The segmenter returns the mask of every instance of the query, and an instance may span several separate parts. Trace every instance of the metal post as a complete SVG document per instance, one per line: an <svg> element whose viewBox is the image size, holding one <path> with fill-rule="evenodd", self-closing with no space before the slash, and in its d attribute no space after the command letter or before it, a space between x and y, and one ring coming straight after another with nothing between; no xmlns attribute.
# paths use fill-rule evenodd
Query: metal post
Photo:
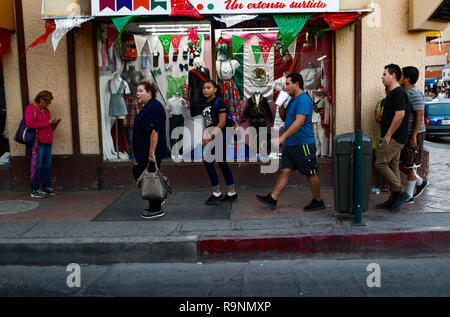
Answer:
<svg viewBox="0 0 450 317"><path fill-rule="evenodd" d="M354 184L354 203L353 207L354 213L354 219L353 226L365 226L362 222L362 203L363 169L363 151L362 130L357 130L355 134L355 162L354 167L355 169L354 173L355 177Z"/></svg>

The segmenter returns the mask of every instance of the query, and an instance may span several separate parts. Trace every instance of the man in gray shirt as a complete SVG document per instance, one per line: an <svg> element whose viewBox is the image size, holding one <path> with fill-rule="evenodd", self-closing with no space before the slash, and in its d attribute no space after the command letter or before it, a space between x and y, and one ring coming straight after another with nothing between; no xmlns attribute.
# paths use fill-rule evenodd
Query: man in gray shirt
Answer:
<svg viewBox="0 0 450 317"><path fill-rule="evenodd" d="M417 173L417 169L421 164L421 160L423 145L426 133L426 130L424 122L424 108L425 110L424 96L415 85L419 77L419 70L415 67L409 66L403 68L400 83L406 91L407 90L411 105L411 110L409 120L409 128L408 132L409 136L409 141L405 145L401 153L400 160L400 170L408 176L408 181L405 189L412 198L406 203L413 203L415 198L421 195L423 191L428 185L428 181L421 178ZM417 185L416 193L413 192Z"/></svg>

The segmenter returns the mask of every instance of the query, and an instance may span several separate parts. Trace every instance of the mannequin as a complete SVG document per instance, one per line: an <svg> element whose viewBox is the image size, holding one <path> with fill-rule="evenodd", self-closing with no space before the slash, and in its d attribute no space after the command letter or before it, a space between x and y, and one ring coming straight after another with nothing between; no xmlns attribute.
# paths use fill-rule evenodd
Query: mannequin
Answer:
<svg viewBox="0 0 450 317"><path fill-rule="evenodd" d="M313 116L312 118L314 134L316 141L316 157L327 157L329 153L329 143L328 139L329 133L330 107L327 98L326 93L322 89L318 89L320 90L315 91L312 98L314 106Z"/></svg>
<svg viewBox="0 0 450 317"><path fill-rule="evenodd" d="M136 116L142 108L137 102L136 94L139 83L143 80L145 76L139 71L137 71L133 65L130 65L127 72L122 72L122 78L126 81L129 86L130 90L130 94L124 98L126 103L127 111L128 113L123 123L123 127L127 128L127 137L125 138L127 141L127 147L128 153L132 153L132 144L133 128L134 120Z"/></svg>
<svg viewBox="0 0 450 317"><path fill-rule="evenodd" d="M300 72L300 75L302 75L304 82L304 90L314 90L318 89L320 84L321 78L321 69L320 67L316 67L312 62L308 63L308 67Z"/></svg>
<svg viewBox="0 0 450 317"><path fill-rule="evenodd" d="M203 82L206 80L210 80L210 71L205 65L203 60L199 57L194 59L194 68L188 71L188 88L187 97L189 101L189 114L185 118L185 126L189 131L191 135L191 139L189 140L185 137L183 144L183 149L185 153L188 153L202 144L203 122L202 112L207 103L203 95L202 88Z"/></svg>
<svg viewBox="0 0 450 317"><path fill-rule="evenodd" d="M173 149L175 144L182 140L182 135L177 139L172 139L171 135L173 130L178 127L184 127L184 118L183 114L186 107L186 102L179 93L175 93L173 97L169 99L167 105L168 105L170 133L170 138L171 150ZM173 159L181 157L180 151L179 153L172 153L172 157Z"/></svg>
<svg viewBox="0 0 450 317"><path fill-rule="evenodd" d="M120 76L120 72L113 73L113 78L108 81L106 87L107 91L106 92L110 94L109 107L109 115L111 118L111 126L116 122L116 147L117 159L120 159L118 144L118 123L117 119L125 119L125 117L128 113L126 105L124 99L124 94L130 94L130 90L128 84Z"/></svg>
<svg viewBox="0 0 450 317"><path fill-rule="evenodd" d="M244 120L250 119L250 125L256 129L257 134L257 138L256 142L257 146L255 150L259 151L262 143L266 141L266 146L269 145L270 133L266 134L264 139L260 139L260 128L267 128L267 118L269 121L273 121L273 115L270 108L267 98L263 97L260 92L256 92L254 95L247 100L247 105L244 111L243 116ZM267 153L259 153L263 155L267 155ZM269 150L268 148L265 149Z"/></svg>
<svg viewBox="0 0 450 317"><path fill-rule="evenodd" d="M236 84L233 78L236 71L239 68L240 64L237 60L230 60L227 55L222 52L227 50L220 49L218 55L216 63L217 74L219 79L220 83L219 85L225 102L227 106L231 113L239 124L242 120L242 114L240 98L238 89Z"/></svg>
<svg viewBox="0 0 450 317"><path fill-rule="evenodd" d="M284 127L284 123L281 119L279 112L279 107L284 107L286 108L291 98L286 91L286 77L289 73L285 72L282 77L276 80L273 85L273 88L279 91L279 94L275 102L276 106L276 114L274 122L273 129L276 135L279 135L279 131ZM279 157L282 153L271 152L270 157L274 159Z"/></svg>
<svg viewBox="0 0 450 317"><path fill-rule="evenodd" d="M197 57L194 61L194 69L189 71L188 75L189 95L189 107L192 118L193 117L200 115L206 103L206 101L203 96L202 87L203 82L210 79L210 71L206 68L202 59Z"/></svg>
<svg viewBox="0 0 450 317"><path fill-rule="evenodd" d="M137 88L139 84L145 77L142 73L142 72L136 70L135 66L131 65L130 65L127 72L128 76L125 78L121 77L128 83L130 90L130 96L136 96L137 90Z"/></svg>

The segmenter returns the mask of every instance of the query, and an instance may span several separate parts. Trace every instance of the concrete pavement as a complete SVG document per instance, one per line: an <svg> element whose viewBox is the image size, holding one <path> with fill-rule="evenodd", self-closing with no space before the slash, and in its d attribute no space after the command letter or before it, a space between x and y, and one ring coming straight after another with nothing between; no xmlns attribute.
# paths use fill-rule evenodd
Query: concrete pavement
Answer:
<svg viewBox="0 0 450 317"><path fill-rule="evenodd" d="M406 205L397 213L375 210L374 205L387 199L387 192L380 195L370 194L369 210L363 214L364 227L352 227L352 215L334 212L333 188L322 188L322 194L327 206L325 210L305 213L301 209L311 200L310 188L300 187L290 187L283 193L276 211L270 210L255 199L255 194L266 194L271 188L238 188L239 199L235 203L209 207L202 204L210 193L206 190L190 191L185 189L175 191L164 205L165 217L154 220L143 220L138 216L146 205L134 188L121 191L113 191L62 193L41 200L31 199L28 193L0 193L0 204L27 201L37 202L40 206L31 210L0 216L0 264L36 264L47 265L75 263L107 264L111 263L192 262L230 259L303 257L324 258L351 258L371 256L399 256L448 253L450 249L450 208L447 201L448 192L433 182L413 205Z"/></svg>

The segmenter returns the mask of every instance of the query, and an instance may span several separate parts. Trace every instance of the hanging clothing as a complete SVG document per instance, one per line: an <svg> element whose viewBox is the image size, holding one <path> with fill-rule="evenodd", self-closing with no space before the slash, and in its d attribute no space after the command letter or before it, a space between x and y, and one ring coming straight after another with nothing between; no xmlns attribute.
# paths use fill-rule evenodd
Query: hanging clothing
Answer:
<svg viewBox="0 0 450 317"><path fill-rule="evenodd" d="M111 87L111 82L114 80L109 80L108 83L108 88L111 95L110 99L109 110L109 116L112 117L118 117L125 116L128 114L126 105L124 99L125 87L125 83L122 79L118 89L117 92L113 93Z"/></svg>
<svg viewBox="0 0 450 317"><path fill-rule="evenodd" d="M229 110L237 122L237 123L241 123L243 114L241 108L241 103L238 89L236 83L233 78L229 79L223 79L220 84L220 88L226 104Z"/></svg>
<svg viewBox="0 0 450 317"><path fill-rule="evenodd" d="M201 67L194 70L190 70L188 74L189 94L190 112L192 117L200 115L207 103L207 102L203 94L202 87L205 80L210 80L210 73L208 68Z"/></svg>
<svg viewBox="0 0 450 317"><path fill-rule="evenodd" d="M181 96L183 93L182 85L186 83L187 79L187 75L184 75L180 77L175 77L171 75L167 75L168 84L167 97L169 99L173 97L178 92Z"/></svg>
<svg viewBox="0 0 450 317"><path fill-rule="evenodd" d="M124 99L125 100L128 114L123 122L123 127L133 128L134 124L134 120L138 113L142 110L143 106L138 104L137 99L137 97L133 96L125 96Z"/></svg>
<svg viewBox="0 0 450 317"><path fill-rule="evenodd" d="M274 118L267 99L261 95L257 104L255 95L247 100L247 105L244 111L243 116L243 120L250 119L250 125L255 126L255 125L262 126L267 126L267 122L266 119L273 121Z"/></svg>
<svg viewBox="0 0 450 317"><path fill-rule="evenodd" d="M169 99L167 103L168 107L168 112L172 115L183 115L186 108L186 103L184 99L175 95L175 96Z"/></svg>

